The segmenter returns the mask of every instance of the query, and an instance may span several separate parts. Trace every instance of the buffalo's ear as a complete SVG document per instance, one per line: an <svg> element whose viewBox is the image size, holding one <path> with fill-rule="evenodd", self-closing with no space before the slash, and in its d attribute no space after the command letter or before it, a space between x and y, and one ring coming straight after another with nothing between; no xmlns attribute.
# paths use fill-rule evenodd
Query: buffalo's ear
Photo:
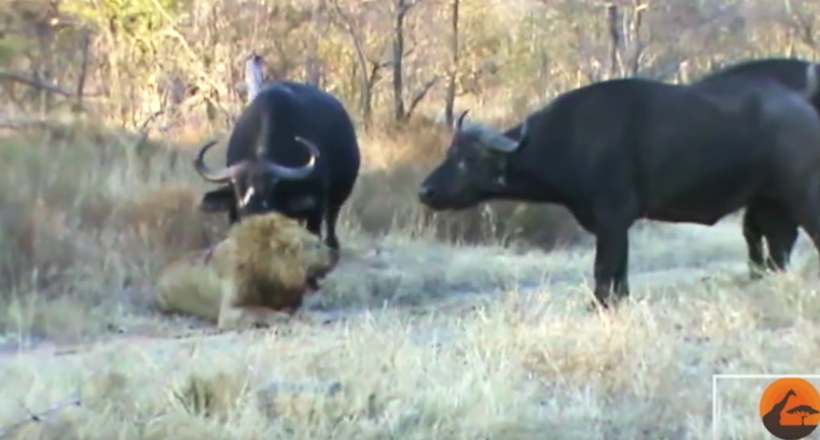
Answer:
<svg viewBox="0 0 820 440"><path fill-rule="evenodd" d="M228 211L234 207L236 203L234 193L230 185L226 185L215 190L205 193L200 203L199 209L204 212L223 212Z"/></svg>

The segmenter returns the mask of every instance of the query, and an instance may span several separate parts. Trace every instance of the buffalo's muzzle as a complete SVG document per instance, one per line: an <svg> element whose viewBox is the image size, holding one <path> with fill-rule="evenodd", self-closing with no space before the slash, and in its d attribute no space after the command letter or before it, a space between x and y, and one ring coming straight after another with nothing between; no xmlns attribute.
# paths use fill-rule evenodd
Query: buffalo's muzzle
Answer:
<svg viewBox="0 0 820 440"><path fill-rule="evenodd" d="M434 192L431 187L426 185L422 185L418 191L418 196L419 200L423 203L428 203L432 200Z"/></svg>

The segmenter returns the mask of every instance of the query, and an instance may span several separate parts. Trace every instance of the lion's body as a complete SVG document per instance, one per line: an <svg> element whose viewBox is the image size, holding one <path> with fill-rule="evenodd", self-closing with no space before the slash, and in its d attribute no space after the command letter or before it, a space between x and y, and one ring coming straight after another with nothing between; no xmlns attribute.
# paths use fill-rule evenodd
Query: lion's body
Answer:
<svg viewBox="0 0 820 440"><path fill-rule="evenodd" d="M216 323L220 329L244 327L255 325L270 325L282 319L283 311L293 313L301 306L303 298L315 280L330 271L333 265L330 249L317 237L307 231L295 221L278 214L268 214L249 217L233 227L226 238L210 250L192 252L166 266L160 275L157 287L156 302L160 310L190 315Z"/></svg>

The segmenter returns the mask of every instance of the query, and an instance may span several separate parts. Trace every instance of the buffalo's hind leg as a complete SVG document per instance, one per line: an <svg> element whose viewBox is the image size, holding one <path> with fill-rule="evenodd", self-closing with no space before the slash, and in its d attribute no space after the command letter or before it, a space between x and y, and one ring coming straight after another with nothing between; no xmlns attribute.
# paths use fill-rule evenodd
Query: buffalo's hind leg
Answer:
<svg viewBox="0 0 820 440"><path fill-rule="evenodd" d="M820 254L820 176L812 176L812 184L803 195L803 197L796 197L789 200L789 210L792 216L808 235L812 242L819 256Z"/></svg>
<svg viewBox="0 0 820 440"><path fill-rule="evenodd" d="M791 254L798 237L799 232L797 224L788 218L789 225L784 223L781 227L764 232L767 242L770 256L767 260L767 268L771 271L785 271L789 266Z"/></svg>
<svg viewBox="0 0 820 440"><path fill-rule="evenodd" d="M794 246L798 237L798 224L784 207L773 201L756 201L747 208L743 220L743 229L749 252L750 278L759 280L764 270L775 272L787 269ZM768 255L764 258L761 239L765 239L768 247Z"/></svg>
<svg viewBox="0 0 820 440"><path fill-rule="evenodd" d="M778 205L773 204L766 207L765 212L760 213L762 217L759 222L768 246L769 255L766 261L766 266L769 271L785 271L789 264L791 255L799 234L798 224L789 214L787 210Z"/></svg>
<svg viewBox="0 0 820 440"><path fill-rule="evenodd" d="M743 217L742 229L748 252L748 262L749 278L753 280L760 279L764 270L763 239L762 231L758 220L759 214L757 211L757 205L753 204L746 208Z"/></svg>

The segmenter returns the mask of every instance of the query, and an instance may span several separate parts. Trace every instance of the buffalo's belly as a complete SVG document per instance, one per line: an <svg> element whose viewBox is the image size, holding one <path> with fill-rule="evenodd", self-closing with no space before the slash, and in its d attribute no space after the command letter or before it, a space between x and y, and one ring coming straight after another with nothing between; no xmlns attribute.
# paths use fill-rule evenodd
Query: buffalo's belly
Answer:
<svg viewBox="0 0 820 440"><path fill-rule="evenodd" d="M746 206L759 192L760 185L757 177L752 175L727 175L696 181L661 181L646 190L645 196L646 204L645 217L654 220L673 222L686 222L710 225L717 223L720 219Z"/></svg>
<svg viewBox="0 0 820 440"><path fill-rule="evenodd" d="M664 207L650 212L643 217L650 220L678 223L692 223L710 226L714 225L724 217L738 210L744 206L744 204L731 206L727 205L723 206L718 209L709 207L695 206L676 206Z"/></svg>
<svg viewBox="0 0 820 440"><path fill-rule="evenodd" d="M758 195L764 186L770 171L771 164L765 159L768 146L747 138L740 139L729 136L702 136L694 133L688 136L683 135L677 140L668 139L668 149L655 151L659 153L644 163L643 178L639 180L642 186L642 201L647 218L673 222L688 222L712 225L725 216L745 206L750 199Z"/></svg>

